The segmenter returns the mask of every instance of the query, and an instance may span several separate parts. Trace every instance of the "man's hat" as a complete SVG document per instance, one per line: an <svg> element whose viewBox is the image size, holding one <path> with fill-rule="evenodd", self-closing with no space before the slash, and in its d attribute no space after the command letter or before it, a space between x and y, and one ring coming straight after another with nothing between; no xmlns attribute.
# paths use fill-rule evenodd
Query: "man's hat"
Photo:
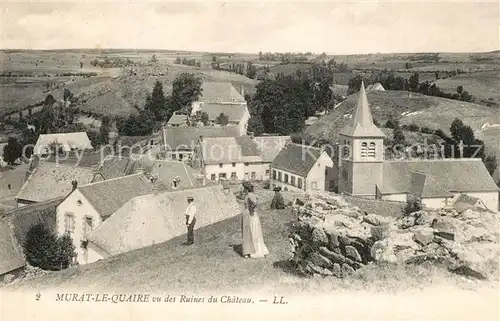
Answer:
<svg viewBox="0 0 500 321"><path fill-rule="evenodd" d="M189 196L187 198L188 201L192 200L190 201L194 200L194 197L190 196Z"/></svg>

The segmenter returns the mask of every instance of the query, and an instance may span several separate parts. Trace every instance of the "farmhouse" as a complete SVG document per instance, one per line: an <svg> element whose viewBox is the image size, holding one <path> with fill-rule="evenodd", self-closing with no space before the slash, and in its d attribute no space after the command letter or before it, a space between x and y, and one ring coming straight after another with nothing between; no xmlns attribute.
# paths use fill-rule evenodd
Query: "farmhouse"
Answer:
<svg viewBox="0 0 500 321"><path fill-rule="evenodd" d="M88 136L86 132L74 132L72 133L42 134L39 137L33 151L35 155L44 155L51 154L56 145L59 148L64 152L69 152L75 150L89 150L93 149L92 145Z"/></svg>
<svg viewBox="0 0 500 321"><path fill-rule="evenodd" d="M354 116L340 134L342 147L342 153L339 157L338 191L349 195L386 200L401 201L416 197L421 199L423 205L430 208L439 208L451 204L463 194L478 198L482 201L489 210L498 211L499 190L480 159L403 160L389 161L384 160L384 133L374 124L363 83L362 84Z"/></svg>
<svg viewBox="0 0 500 321"><path fill-rule="evenodd" d="M200 228L238 215L241 210L233 194L228 190L224 190L220 184L212 186L180 191L157 193L133 198L120 208L113 215L90 234L87 249L88 263L112 256L160 243L184 234L186 229L184 213L186 206L186 200L188 196L194 197L197 208L202 210L198 212L196 226Z"/></svg>
<svg viewBox="0 0 500 321"><path fill-rule="evenodd" d="M194 148L200 136L207 137L232 137L241 136L238 127L224 126L222 127L183 127L178 128L170 127L165 127L164 130L162 152L162 158L172 160L189 160L192 156Z"/></svg>
<svg viewBox="0 0 500 321"><path fill-rule="evenodd" d="M274 187L278 186L284 189L309 191L312 190L329 190L331 171L334 164L327 152L319 148L291 143L288 143L279 153L273 161L270 166L272 172L271 181Z"/></svg>
<svg viewBox="0 0 500 321"><path fill-rule="evenodd" d="M381 83L377 82L378 83L368 85L366 88L366 91L385 91L385 89L382 85Z"/></svg>
<svg viewBox="0 0 500 321"><path fill-rule="evenodd" d="M188 116L184 114L179 114L176 112L174 112L174 113L170 118L167 123L167 126L170 127L184 127L188 126Z"/></svg>
<svg viewBox="0 0 500 321"><path fill-rule="evenodd" d="M18 207L26 205L45 201L68 195L78 184L87 184L93 179L93 169L90 167L75 166L67 164L58 164L44 161L38 163L36 167L32 170L15 198Z"/></svg>
<svg viewBox="0 0 500 321"><path fill-rule="evenodd" d="M69 234L73 240L77 255L77 262L81 264L87 263L85 244L88 235L98 226L115 212L119 208L133 197L149 194L153 192L153 184L149 181L141 174L136 174L127 176L84 185L78 187L61 202L57 208L56 219L57 235Z"/></svg>

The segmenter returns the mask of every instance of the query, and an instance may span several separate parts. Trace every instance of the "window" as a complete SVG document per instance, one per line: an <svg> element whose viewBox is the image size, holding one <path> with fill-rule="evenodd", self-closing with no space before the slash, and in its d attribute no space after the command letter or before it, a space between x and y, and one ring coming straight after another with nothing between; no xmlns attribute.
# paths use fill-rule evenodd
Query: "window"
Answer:
<svg viewBox="0 0 500 321"><path fill-rule="evenodd" d="M176 160L176 154L174 153L171 154L172 160Z"/></svg>
<svg viewBox="0 0 500 321"><path fill-rule="evenodd" d="M70 234L74 232L75 226L75 219L73 214L71 213L66 213L65 216L65 231Z"/></svg>
<svg viewBox="0 0 500 321"><path fill-rule="evenodd" d="M266 176L269 176L270 172L270 170L266 170L265 173Z"/></svg>
<svg viewBox="0 0 500 321"><path fill-rule="evenodd" d="M282 173L280 172L278 172L278 181L281 181L282 179Z"/></svg>
<svg viewBox="0 0 500 321"><path fill-rule="evenodd" d="M82 206L82 204L83 204L81 200L78 200L77 203L78 206Z"/></svg>
<svg viewBox="0 0 500 321"><path fill-rule="evenodd" d="M231 172L231 179L236 179L236 172Z"/></svg>
<svg viewBox="0 0 500 321"><path fill-rule="evenodd" d="M302 178L297 178L297 186L298 188L302 188Z"/></svg>
<svg viewBox="0 0 500 321"><path fill-rule="evenodd" d="M296 180L295 176L291 176L290 181L291 179L291 185L295 186L295 182Z"/></svg>
<svg viewBox="0 0 500 321"><path fill-rule="evenodd" d="M236 167L236 163L234 161L232 164L232 167Z"/></svg>
<svg viewBox="0 0 500 321"><path fill-rule="evenodd" d="M84 234L86 235L90 233L92 231L93 227L93 218L91 217L85 217L84 228Z"/></svg>
<svg viewBox="0 0 500 321"><path fill-rule="evenodd" d="M223 167L223 163L219 163L219 167L222 168Z"/></svg>
<svg viewBox="0 0 500 321"><path fill-rule="evenodd" d="M343 156L346 158L350 156L350 147L348 146L344 146L343 149Z"/></svg>
<svg viewBox="0 0 500 321"><path fill-rule="evenodd" d="M183 154L179 154L179 159L182 160L184 155Z"/></svg>
<svg viewBox="0 0 500 321"><path fill-rule="evenodd" d="M376 154L376 144L373 142L372 141L369 145L368 150L368 157L371 158L375 158Z"/></svg>
<svg viewBox="0 0 500 321"><path fill-rule="evenodd" d="M211 174L211 179L212 181L216 180L216 175L215 174Z"/></svg>
<svg viewBox="0 0 500 321"><path fill-rule="evenodd" d="M311 183L311 188L313 189L317 189L317 183L318 182L314 181L312 182Z"/></svg>
<svg viewBox="0 0 500 321"><path fill-rule="evenodd" d="M256 172L251 172L251 178L254 179L256 178Z"/></svg>
<svg viewBox="0 0 500 321"><path fill-rule="evenodd" d="M273 177L272 177L275 181L277 177L277 173L276 170L273 169L272 172Z"/></svg>
<svg viewBox="0 0 500 321"><path fill-rule="evenodd" d="M287 183L288 183L289 175L288 174L284 174L284 182Z"/></svg>
<svg viewBox="0 0 500 321"><path fill-rule="evenodd" d="M367 143L365 142L364 141L361 145L361 158L366 158L367 156Z"/></svg>
<svg viewBox="0 0 500 321"><path fill-rule="evenodd" d="M226 179L226 173L219 173L219 179Z"/></svg>
<svg viewBox="0 0 500 321"><path fill-rule="evenodd" d="M245 166L249 166L249 163L247 162L244 163Z"/></svg>

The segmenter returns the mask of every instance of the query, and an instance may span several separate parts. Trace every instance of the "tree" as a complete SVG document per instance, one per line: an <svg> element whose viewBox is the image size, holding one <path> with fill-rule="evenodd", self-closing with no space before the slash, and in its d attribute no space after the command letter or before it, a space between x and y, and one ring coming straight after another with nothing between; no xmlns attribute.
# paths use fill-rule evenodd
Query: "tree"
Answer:
<svg viewBox="0 0 500 321"><path fill-rule="evenodd" d="M151 62L156 63L154 62L158 62L158 60L156 56L157 55L153 55L151 59Z"/></svg>
<svg viewBox="0 0 500 321"><path fill-rule="evenodd" d="M205 126L208 125L209 120L209 116L208 113L204 112L201 111L201 110L197 110L193 118L194 122L193 123L195 126L198 122L202 122Z"/></svg>
<svg viewBox="0 0 500 321"><path fill-rule="evenodd" d="M418 198L411 198L410 200L409 198L403 210L403 212L405 215L409 215L412 213L422 210L423 207L422 206L421 200Z"/></svg>
<svg viewBox="0 0 500 321"><path fill-rule="evenodd" d="M264 133L265 131L265 129L261 119L260 115L252 115L249 120L248 124L248 128L247 130L248 132L252 132L255 136L258 136Z"/></svg>
<svg viewBox="0 0 500 321"><path fill-rule="evenodd" d="M212 56L212 62L215 63L217 62L217 57L216 56Z"/></svg>
<svg viewBox="0 0 500 321"><path fill-rule="evenodd" d="M227 125L229 120L227 115L223 114L225 113L220 113L215 120L216 123L222 126L226 126Z"/></svg>
<svg viewBox="0 0 500 321"><path fill-rule="evenodd" d="M83 68L84 64L83 62L80 62L80 68Z"/></svg>
<svg viewBox="0 0 500 321"><path fill-rule="evenodd" d="M462 87L461 85L457 87L456 90L458 94L461 94L463 91L463 85Z"/></svg>
<svg viewBox="0 0 500 321"><path fill-rule="evenodd" d="M396 145L404 145L405 143L405 137L404 133L399 124L399 123L396 122L394 125L393 132L393 144Z"/></svg>
<svg viewBox="0 0 500 321"><path fill-rule="evenodd" d="M182 62L181 58L179 57L177 57L175 61L175 64L181 64Z"/></svg>
<svg viewBox="0 0 500 321"><path fill-rule="evenodd" d="M111 126L111 121L109 117L109 116L104 115L101 119L101 125L99 130L100 134L100 139L99 139L102 144L108 144L109 142L109 134Z"/></svg>
<svg viewBox="0 0 500 321"><path fill-rule="evenodd" d="M357 75L349 80L348 85L348 95L358 92L360 91L362 81L364 81L365 85L369 84L368 83L361 75Z"/></svg>
<svg viewBox="0 0 500 321"><path fill-rule="evenodd" d="M412 91L417 91L419 87L419 74L417 73L413 73L411 77L410 77L408 82L409 84L409 89Z"/></svg>
<svg viewBox="0 0 500 321"><path fill-rule="evenodd" d="M70 264L74 253L73 241L69 235L58 238L42 224L33 225L28 231L23 245L24 253L28 262L32 265L41 269L55 271L67 268Z"/></svg>
<svg viewBox="0 0 500 321"><path fill-rule="evenodd" d="M69 89L65 88L64 87L63 96L63 100L66 101L70 101L73 97L73 95Z"/></svg>
<svg viewBox="0 0 500 321"><path fill-rule="evenodd" d="M164 94L163 90L163 86L161 82L157 80L152 91L151 95L147 95L146 102L144 109L149 111L155 115L155 120L164 120L166 115L168 114L167 109L168 108L167 104L167 100Z"/></svg>
<svg viewBox="0 0 500 321"><path fill-rule="evenodd" d="M4 146L3 157L6 162L10 165L14 165L15 161L21 157L22 155L22 147L16 139L12 137L8 137L8 142L6 146Z"/></svg>
<svg viewBox="0 0 500 321"><path fill-rule="evenodd" d="M189 73L181 73L174 81L172 85L172 93L170 101L171 108L168 111L168 120L173 113L174 112L183 109L185 109L190 112L191 103L198 99L202 92L202 82L201 78Z"/></svg>
<svg viewBox="0 0 500 321"><path fill-rule="evenodd" d="M483 162L484 164L491 176L493 176L493 174L498 167L497 159L495 155L491 154L493 155L485 155L483 158Z"/></svg>
<svg viewBox="0 0 500 321"><path fill-rule="evenodd" d="M153 130L155 121L154 115L150 111L146 110L140 110L137 115L130 115L120 127L120 133L127 136L143 136L150 135Z"/></svg>

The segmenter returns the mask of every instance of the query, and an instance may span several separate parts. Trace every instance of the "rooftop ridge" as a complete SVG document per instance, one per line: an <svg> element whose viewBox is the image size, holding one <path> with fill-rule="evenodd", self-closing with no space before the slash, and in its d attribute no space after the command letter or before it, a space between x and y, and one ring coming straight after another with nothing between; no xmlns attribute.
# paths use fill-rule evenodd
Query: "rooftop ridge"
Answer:
<svg viewBox="0 0 500 321"><path fill-rule="evenodd" d="M109 179L86 184L84 185L78 186L78 188L84 187L88 187L94 185L103 183L127 178L135 176L143 176L143 174L141 173L135 173L133 174L127 175L119 177Z"/></svg>

